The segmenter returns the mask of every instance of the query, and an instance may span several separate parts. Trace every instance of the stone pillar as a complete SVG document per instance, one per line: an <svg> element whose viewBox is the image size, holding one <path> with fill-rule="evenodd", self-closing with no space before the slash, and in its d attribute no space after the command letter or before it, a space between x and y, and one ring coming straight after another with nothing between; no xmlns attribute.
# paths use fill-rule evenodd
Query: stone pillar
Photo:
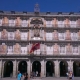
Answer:
<svg viewBox="0 0 80 80"><path fill-rule="evenodd" d="M4 66L5 62L4 60L2 63L2 78L4 75L4 70L5 64Z"/></svg>
<svg viewBox="0 0 80 80"><path fill-rule="evenodd" d="M16 60L14 61L13 62L13 77L16 77L17 75L17 64Z"/></svg>
<svg viewBox="0 0 80 80"><path fill-rule="evenodd" d="M31 66L30 59L27 63L27 71L30 78L30 72L31 74L30 70Z"/></svg>
<svg viewBox="0 0 80 80"><path fill-rule="evenodd" d="M16 61L16 75L18 72L19 61Z"/></svg>
<svg viewBox="0 0 80 80"><path fill-rule="evenodd" d="M67 61L68 65L68 71L73 71L73 61L69 60L71 61Z"/></svg>
<svg viewBox="0 0 80 80"><path fill-rule="evenodd" d="M45 60L41 61L41 75L39 76L44 77L45 77L44 73L45 65L44 61Z"/></svg>
<svg viewBox="0 0 80 80"><path fill-rule="evenodd" d="M44 61L44 77L46 77L46 61Z"/></svg>
<svg viewBox="0 0 80 80"><path fill-rule="evenodd" d="M54 65L55 69L55 77L60 77L60 73L59 62L57 59L55 62L54 60L55 67Z"/></svg>
<svg viewBox="0 0 80 80"><path fill-rule="evenodd" d="M32 72L32 63L31 61L30 72Z"/></svg>
<svg viewBox="0 0 80 80"><path fill-rule="evenodd" d="M2 76L2 59L0 62L0 79Z"/></svg>

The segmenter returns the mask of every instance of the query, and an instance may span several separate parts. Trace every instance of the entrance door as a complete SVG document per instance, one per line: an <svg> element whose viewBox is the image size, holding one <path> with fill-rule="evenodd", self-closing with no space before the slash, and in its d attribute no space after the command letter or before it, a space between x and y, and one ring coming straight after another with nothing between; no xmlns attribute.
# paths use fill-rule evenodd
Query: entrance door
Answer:
<svg viewBox="0 0 80 80"><path fill-rule="evenodd" d="M68 66L67 62L65 62L61 61L60 64L60 76L62 77L66 77L66 73L68 72Z"/></svg>
<svg viewBox="0 0 80 80"><path fill-rule="evenodd" d="M41 69L41 63L38 61L34 61L32 65L32 72L34 72L34 76L36 77L40 77Z"/></svg>
<svg viewBox="0 0 80 80"><path fill-rule="evenodd" d="M7 61L6 63L5 61L4 68L4 77L11 77L13 72L13 62L11 61Z"/></svg>
<svg viewBox="0 0 80 80"><path fill-rule="evenodd" d="M23 74L23 73L27 72L27 65L26 61L21 61L18 66L18 70Z"/></svg>
<svg viewBox="0 0 80 80"><path fill-rule="evenodd" d="M73 68L74 76L76 77L80 77L80 63L78 62L74 62L73 64Z"/></svg>
<svg viewBox="0 0 80 80"><path fill-rule="evenodd" d="M46 66L46 77L53 77L54 75L54 63L50 61L47 61Z"/></svg>

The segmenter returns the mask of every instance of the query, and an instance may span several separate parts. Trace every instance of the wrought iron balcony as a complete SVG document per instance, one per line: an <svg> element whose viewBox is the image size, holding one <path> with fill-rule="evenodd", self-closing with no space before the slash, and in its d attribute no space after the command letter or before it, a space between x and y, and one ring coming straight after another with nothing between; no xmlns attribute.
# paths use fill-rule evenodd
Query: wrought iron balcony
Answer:
<svg viewBox="0 0 80 80"><path fill-rule="evenodd" d="M74 24L68 24L70 25L64 24L60 24L52 25L54 24L50 25L52 24L45 25L47 26L41 25L37 26L37 27L32 24L30 24L30 26L26 23L22 23L18 25L14 23L7 23L3 24L0 24L0 27L3 28L30 28L28 29L37 28L43 28L41 29L47 28L51 28L55 29L59 28L64 29L62 28L68 29L66 28L73 29L79 28L80 30L80 25Z"/></svg>
<svg viewBox="0 0 80 80"><path fill-rule="evenodd" d="M19 53L15 53L14 51L8 51L5 53L0 51L0 56L5 56L3 55L8 56L25 56L23 55L28 56L77 56L78 55L79 57L80 53L80 52L76 52L78 53L72 51L72 53L69 53L64 50L64 53L60 52L60 51L57 53L56 53L53 51L36 51L38 50L35 51L32 53L27 52L29 51L19 51Z"/></svg>

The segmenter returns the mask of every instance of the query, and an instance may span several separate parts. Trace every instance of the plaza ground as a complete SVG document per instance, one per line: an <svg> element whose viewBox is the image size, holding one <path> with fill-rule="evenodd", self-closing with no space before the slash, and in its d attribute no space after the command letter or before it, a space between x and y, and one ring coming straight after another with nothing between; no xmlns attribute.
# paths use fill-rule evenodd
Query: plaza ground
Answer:
<svg viewBox="0 0 80 80"><path fill-rule="evenodd" d="M47 77L49 78L39 78L29 79L32 80L69 80L65 77L55 78ZM0 78L0 80L17 80L17 78ZM75 77L74 80L80 80L80 77Z"/></svg>

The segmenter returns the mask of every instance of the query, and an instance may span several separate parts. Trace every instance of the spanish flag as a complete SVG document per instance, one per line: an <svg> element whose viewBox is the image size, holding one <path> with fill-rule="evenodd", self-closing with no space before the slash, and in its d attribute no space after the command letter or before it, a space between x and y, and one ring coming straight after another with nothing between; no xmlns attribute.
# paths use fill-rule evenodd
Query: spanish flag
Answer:
<svg viewBox="0 0 80 80"><path fill-rule="evenodd" d="M31 51L30 49L30 53L33 53L35 50L40 49L40 43L34 43L32 46Z"/></svg>

